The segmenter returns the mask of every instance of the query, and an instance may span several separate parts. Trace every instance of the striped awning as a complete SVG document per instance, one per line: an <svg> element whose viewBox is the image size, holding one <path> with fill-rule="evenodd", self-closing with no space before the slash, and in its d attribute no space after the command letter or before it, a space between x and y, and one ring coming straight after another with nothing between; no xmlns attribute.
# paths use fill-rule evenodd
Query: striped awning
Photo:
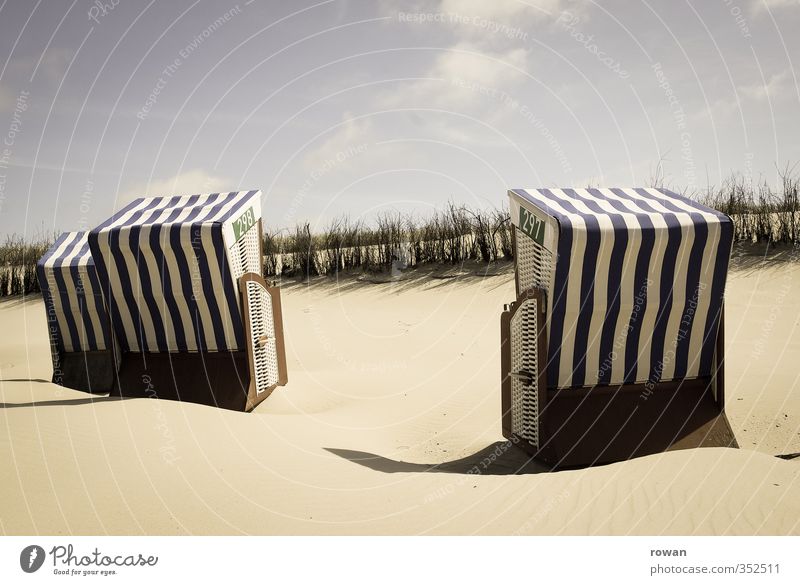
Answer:
<svg viewBox="0 0 800 585"><path fill-rule="evenodd" d="M45 300L49 334L52 343L57 350L69 352L103 350L110 348L111 344L108 320L95 267L88 244L88 232L65 232L58 237L53 245L37 263L37 276Z"/></svg>
<svg viewBox="0 0 800 585"><path fill-rule="evenodd" d="M244 331L236 280L244 270L235 244L247 236L252 237L261 214L259 190L224 193L136 199L90 232L89 242L110 311L115 333L123 350L142 352L234 350L244 348Z"/></svg>
<svg viewBox="0 0 800 585"><path fill-rule="evenodd" d="M509 191L512 217L518 238L529 238L552 254L548 290L548 386L564 388L608 384L653 382L710 375L733 237L733 227L728 216L665 189L516 189Z"/></svg>

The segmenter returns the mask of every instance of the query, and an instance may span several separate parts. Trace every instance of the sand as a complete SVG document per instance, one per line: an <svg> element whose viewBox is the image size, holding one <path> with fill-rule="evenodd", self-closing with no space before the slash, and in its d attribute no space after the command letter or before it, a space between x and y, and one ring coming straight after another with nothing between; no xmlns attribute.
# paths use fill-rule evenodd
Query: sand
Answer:
<svg viewBox="0 0 800 585"><path fill-rule="evenodd" d="M178 402L97 398L49 384L51 369L41 298L0 302L0 534L800 534L800 459L784 460L775 456L800 452L800 267L794 263L737 261L729 281L726 310L728 415L742 448L677 451L589 469L550 473L501 440L499 410L499 316L504 303L513 299L513 276L508 268L481 278L462 268L435 275L413 273L398 281L376 278L319 279L309 284L284 283L283 297L290 381L249 415Z"/></svg>

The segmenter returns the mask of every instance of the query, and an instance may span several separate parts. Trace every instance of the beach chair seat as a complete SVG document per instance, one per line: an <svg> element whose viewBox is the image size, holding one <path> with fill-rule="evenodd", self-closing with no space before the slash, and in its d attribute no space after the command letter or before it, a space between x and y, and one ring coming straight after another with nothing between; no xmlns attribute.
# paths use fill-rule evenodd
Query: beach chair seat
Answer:
<svg viewBox="0 0 800 585"><path fill-rule="evenodd" d="M112 333L95 266L89 248L87 231L62 233L37 263L37 276L45 305L47 325L53 368L52 382L73 389L95 393L106 393L112 389L118 364L118 353Z"/></svg>
<svg viewBox="0 0 800 585"><path fill-rule="evenodd" d="M104 294L108 300L110 319L121 348L121 365L115 392L123 396L146 396L188 401L245 411L251 410L278 386L287 384L280 291L262 278L262 238L260 190L225 193L136 199L90 232L89 241Z"/></svg>
<svg viewBox="0 0 800 585"><path fill-rule="evenodd" d="M507 306L501 318L503 433L534 456L553 465L567 467L609 462L670 449L700 446L737 446L724 412L724 337L722 319L724 290L733 237L732 224L727 216L665 189L516 189L509 191L515 261L516 300Z"/></svg>

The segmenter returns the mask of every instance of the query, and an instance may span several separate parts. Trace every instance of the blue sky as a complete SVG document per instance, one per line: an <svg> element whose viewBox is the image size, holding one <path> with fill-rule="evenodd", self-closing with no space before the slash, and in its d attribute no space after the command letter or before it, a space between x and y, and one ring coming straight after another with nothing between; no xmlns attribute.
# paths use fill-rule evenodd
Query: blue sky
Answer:
<svg viewBox="0 0 800 585"><path fill-rule="evenodd" d="M719 183L733 171L775 184L778 168L800 160L800 94L794 61L800 61L799 0L639 1L572 2L564 0L318 1L91 1L58 2L7 0L0 4L0 235L16 233L31 237L43 232L90 228L133 197L262 188L265 220L272 229L308 220L317 227L339 213L368 218L387 208L424 213L450 199L479 206L503 204L509 187L568 186L638 186L648 184L661 161L666 181L675 188L697 189Z"/></svg>

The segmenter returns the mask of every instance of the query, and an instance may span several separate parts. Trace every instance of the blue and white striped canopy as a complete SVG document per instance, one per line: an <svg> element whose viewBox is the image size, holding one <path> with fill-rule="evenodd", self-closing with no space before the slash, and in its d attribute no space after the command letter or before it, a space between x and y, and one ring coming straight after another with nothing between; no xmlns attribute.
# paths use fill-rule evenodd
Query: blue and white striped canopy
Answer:
<svg viewBox="0 0 800 585"><path fill-rule="evenodd" d="M252 230L261 216L260 190L238 192L137 199L89 232L89 242L109 308L114 329L122 349L139 352L236 350L244 347L244 331L236 280L241 274L241 261L237 259L236 243Z"/></svg>
<svg viewBox="0 0 800 585"><path fill-rule="evenodd" d="M65 232L58 237L53 245L37 263L37 275L45 300L48 325L51 341L59 351L73 352L82 351L105 350L111 347L109 324L99 282L87 240L88 232Z"/></svg>
<svg viewBox="0 0 800 585"><path fill-rule="evenodd" d="M519 238L530 238L545 249L552 267L548 285L548 386L562 388L609 384L653 382L710 375L733 238L733 226L728 216L665 189L612 189L516 189L509 191L512 217Z"/></svg>

